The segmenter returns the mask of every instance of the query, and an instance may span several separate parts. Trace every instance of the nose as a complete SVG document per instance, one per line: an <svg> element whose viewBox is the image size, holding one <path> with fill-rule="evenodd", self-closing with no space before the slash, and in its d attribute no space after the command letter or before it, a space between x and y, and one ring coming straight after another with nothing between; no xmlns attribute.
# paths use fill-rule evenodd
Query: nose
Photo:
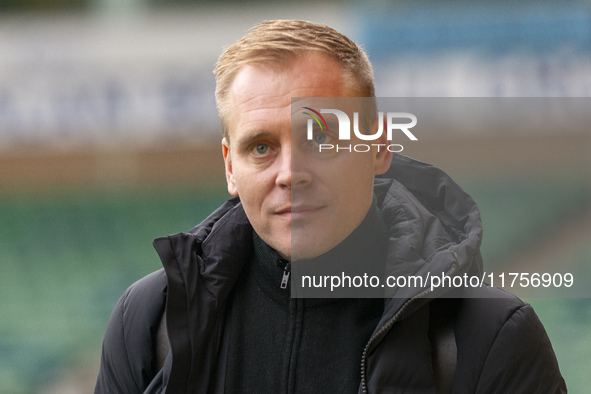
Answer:
<svg viewBox="0 0 591 394"><path fill-rule="evenodd" d="M283 149L278 160L279 168L276 180L276 184L281 187L291 190L292 188L300 188L306 186L311 182L312 178L310 171L308 171L304 161L304 157L297 154L297 152L293 152L291 146L288 146L287 149Z"/></svg>

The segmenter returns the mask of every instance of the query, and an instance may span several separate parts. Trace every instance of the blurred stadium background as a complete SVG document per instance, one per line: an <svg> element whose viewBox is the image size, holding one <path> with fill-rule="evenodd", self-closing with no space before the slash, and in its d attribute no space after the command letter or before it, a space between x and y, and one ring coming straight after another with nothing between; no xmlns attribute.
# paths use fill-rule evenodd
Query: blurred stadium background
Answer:
<svg viewBox="0 0 591 394"><path fill-rule="evenodd" d="M231 44L251 26L265 19L300 18L329 24L363 44L374 63L379 96L448 97L588 97L581 102L589 108L591 91L591 3L587 1L525 2L435 1L301 2L241 1L231 2L187 0L0 0L0 393L92 393L104 330L114 303L129 284L161 266L151 246L151 238L191 228L227 197L219 145L220 136L213 97L213 65L223 46ZM411 146L403 153L437 165L451 173L480 204L485 228L483 251L488 271L513 267L544 267L551 272L574 272L576 281L591 279L591 130L542 129L453 132L422 136L420 143ZM586 393L591 384L588 365L591 354L591 302L587 299L529 299L547 328L571 393Z"/></svg>

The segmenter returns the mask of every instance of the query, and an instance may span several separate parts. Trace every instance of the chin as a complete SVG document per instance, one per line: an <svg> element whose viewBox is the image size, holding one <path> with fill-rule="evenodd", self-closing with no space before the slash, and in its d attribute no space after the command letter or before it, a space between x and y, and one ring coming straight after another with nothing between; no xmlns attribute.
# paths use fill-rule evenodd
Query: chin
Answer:
<svg viewBox="0 0 591 394"><path fill-rule="evenodd" d="M322 240L318 237L311 237L307 236L300 240L292 239L291 252L292 260L311 259L317 257L331 249L332 247L326 249L326 242L318 242Z"/></svg>

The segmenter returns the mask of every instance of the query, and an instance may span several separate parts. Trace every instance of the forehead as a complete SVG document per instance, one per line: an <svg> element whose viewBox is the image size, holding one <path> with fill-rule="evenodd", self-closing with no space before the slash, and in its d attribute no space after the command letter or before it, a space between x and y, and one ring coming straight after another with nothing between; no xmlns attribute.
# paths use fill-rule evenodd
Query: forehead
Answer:
<svg viewBox="0 0 591 394"><path fill-rule="evenodd" d="M353 96L345 86L343 74L341 67L335 60L319 52L307 52L287 62L280 64L261 63L243 66L237 73L230 90L230 134L232 138L238 132L258 123L270 123L280 121L288 121L291 114L291 97L334 97Z"/></svg>

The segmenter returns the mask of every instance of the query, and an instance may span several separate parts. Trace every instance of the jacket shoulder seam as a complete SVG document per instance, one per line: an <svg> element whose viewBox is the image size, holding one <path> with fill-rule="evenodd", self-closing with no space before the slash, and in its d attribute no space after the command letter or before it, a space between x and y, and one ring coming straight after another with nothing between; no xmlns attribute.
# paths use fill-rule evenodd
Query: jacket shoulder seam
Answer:
<svg viewBox="0 0 591 394"><path fill-rule="evenodd" d="M128 342L126 337L125 320L125 316L127 309L127 303L131 290L134 286L130 286L130 288L123 294L122 299L122 306L120 314L121 322L121 334L123 339L125 354L125 359L128 365L129 370L132 371L132 378L137 390L141 391L135 376L133 372L131 361L129 358Z"/></svg>
<svg viewBox="0 0 591 394"><path fill-rule="evenodd" d="M526 308L530 305L520 300L521 304L517 307L516 307L499 328L496 333L495 337L491 344L490 348L488 350L487 355L484 361L483 366L483 370L481 370L475 387L479 387L481 381L484 368L487 364L491 351L495 346L500 334L506 326L507 324L515 315L517 313L525 308Z"/></svg>

